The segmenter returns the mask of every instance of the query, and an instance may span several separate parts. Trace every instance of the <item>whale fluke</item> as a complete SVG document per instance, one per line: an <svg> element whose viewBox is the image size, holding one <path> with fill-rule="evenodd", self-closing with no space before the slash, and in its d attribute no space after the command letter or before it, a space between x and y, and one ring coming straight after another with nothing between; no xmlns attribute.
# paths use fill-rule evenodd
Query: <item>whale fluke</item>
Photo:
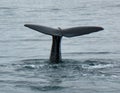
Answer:
<svg viewBox="0 0 120 93"><path fill-rule="evenodd" d="M102 27L92 26L88 26L76 27L64 29L59 28L57 29L52 28L44 26L31 24L26 24L23 26L25 26L32 29L45 34L49 35L60 36L71 37L84 35L89 34L95 32L97 32L103 30L103 28Z"/></svg>
<svg viewBox="0 0 120 93"><path fill-rule="evenodd" d="M92 26L85 26L81 27L76 27L65 29L62 30L62 32L63 36L67 37L71 37L84 35L89 34L95 32L97 32L103 30L103 28L102 27Z"/></svg>
<svg viewBox="0 0 120 93"><path fill-rule="evenodd" d="M44 26L31 24L26 24L23 26L25 26L32 29L45 34L49 35L62 36L61 32L57 29L52 28Z"/></svg>
<svg viewBox="0 0 120 93"><path fill-rule="evenodd" d="M76 27L64 29L61 29L59 26L58 29L56 29L44 26L31 24L27 24L23 25L25 26L32 29L45 34L53 36L52 37L52 46L51 50L50 61L53 63L58 63L62 60L61 53L61 40L63 36L68 37L80 36L92 33L95 32L99 32L97 31L105 30L101 27L93 26L88 26Z"/></svg>

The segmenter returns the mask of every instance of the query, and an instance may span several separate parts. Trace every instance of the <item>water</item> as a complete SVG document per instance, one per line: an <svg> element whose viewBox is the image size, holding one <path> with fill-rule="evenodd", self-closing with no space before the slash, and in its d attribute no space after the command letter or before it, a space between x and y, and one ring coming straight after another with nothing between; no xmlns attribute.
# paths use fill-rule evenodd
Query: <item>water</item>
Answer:
<svg viewBox="0 0 120 93"><path fill-rule="evenodd" d="M118 0L68 0L8 0L1 0L0 3L0 93L35 93L81 93L119 93L120 89L120 38L119 36L120 32L119 28L120 22L119 18L120 16L120 1ZM63 38L62 43L62 53L63 61L59 64L53 64L49 63L49 57L51 45L51 37L34 31L24 27L25 23L31 23L43 25L52 27L56 28L59 27L64 28L78 26L86 26L91 25L100 26L104 27L104 31L99 32L84 36L71 38Z"/></svg>

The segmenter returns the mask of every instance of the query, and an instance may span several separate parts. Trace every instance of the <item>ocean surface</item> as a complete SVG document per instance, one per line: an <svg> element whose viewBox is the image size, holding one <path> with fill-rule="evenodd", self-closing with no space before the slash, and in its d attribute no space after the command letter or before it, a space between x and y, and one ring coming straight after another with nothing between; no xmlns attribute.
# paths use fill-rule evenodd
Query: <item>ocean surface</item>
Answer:
<svg viewBox="0 0 120 93"><path fill-rule="evenodd" d="M120 93L120 0L0 0L0 93ZM51 36L46 35L24 27L25 23L29 23L42 25L55 28L61 27L62 28L66 28L78 26L101 26L105 29L99 32L87 35L70 38L63 37L62 42L62 55L63 61L58 64L53 64L49 62L49 58L51 47Z"/></svg>

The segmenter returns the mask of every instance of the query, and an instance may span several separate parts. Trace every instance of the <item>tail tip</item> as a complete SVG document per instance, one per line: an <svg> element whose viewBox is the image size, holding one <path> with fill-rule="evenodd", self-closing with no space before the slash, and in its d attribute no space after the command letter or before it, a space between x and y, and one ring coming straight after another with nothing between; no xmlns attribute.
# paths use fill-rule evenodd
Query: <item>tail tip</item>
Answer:
<svg viewBox="0 0 120 93"><path fill-rule="evenodd" d="M103 27L99 27L100 30L104 30L104 28Z"/></svg>
<svg viewBox="0 0 120 93"><path fill-rule="evenodd" d="M24 24L25 27L28 27L28 24Z"/></svg>

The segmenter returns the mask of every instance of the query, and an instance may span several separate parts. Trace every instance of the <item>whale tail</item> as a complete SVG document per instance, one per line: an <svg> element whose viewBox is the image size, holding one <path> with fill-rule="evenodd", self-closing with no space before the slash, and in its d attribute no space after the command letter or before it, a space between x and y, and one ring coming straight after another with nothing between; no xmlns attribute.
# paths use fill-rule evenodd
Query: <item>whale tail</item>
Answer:
<svg viewBox="0 0 120 93"><path fill-rule="evenodd" d="M56 29L44 26L31 24L27 24L23 25L25 26L32 29L45 34L53 36L52 37L52 45L50 57L50 62L54 63L58 63L62 60L61 55L61 40L63 36L67 37L71 37L84 35L89 34L95 32L97 32L103 30L103 29L102 27L90 26L76 27L66 29L62 29L60 28Z"/></svg>
<svg viewBox="0 0 120 93"><path fill-rule="evenodd" d="M89 34L95 32L97 32L103 30L103 28L102 27L92 26L88 26L76 27L64 29L59 28L57 29L52 28L44 26L31 24L26 24L23 26L25 26L32 29L45 34L55 36L59 36L63 37L61 36L70 37L79 36Z"/></svg>

